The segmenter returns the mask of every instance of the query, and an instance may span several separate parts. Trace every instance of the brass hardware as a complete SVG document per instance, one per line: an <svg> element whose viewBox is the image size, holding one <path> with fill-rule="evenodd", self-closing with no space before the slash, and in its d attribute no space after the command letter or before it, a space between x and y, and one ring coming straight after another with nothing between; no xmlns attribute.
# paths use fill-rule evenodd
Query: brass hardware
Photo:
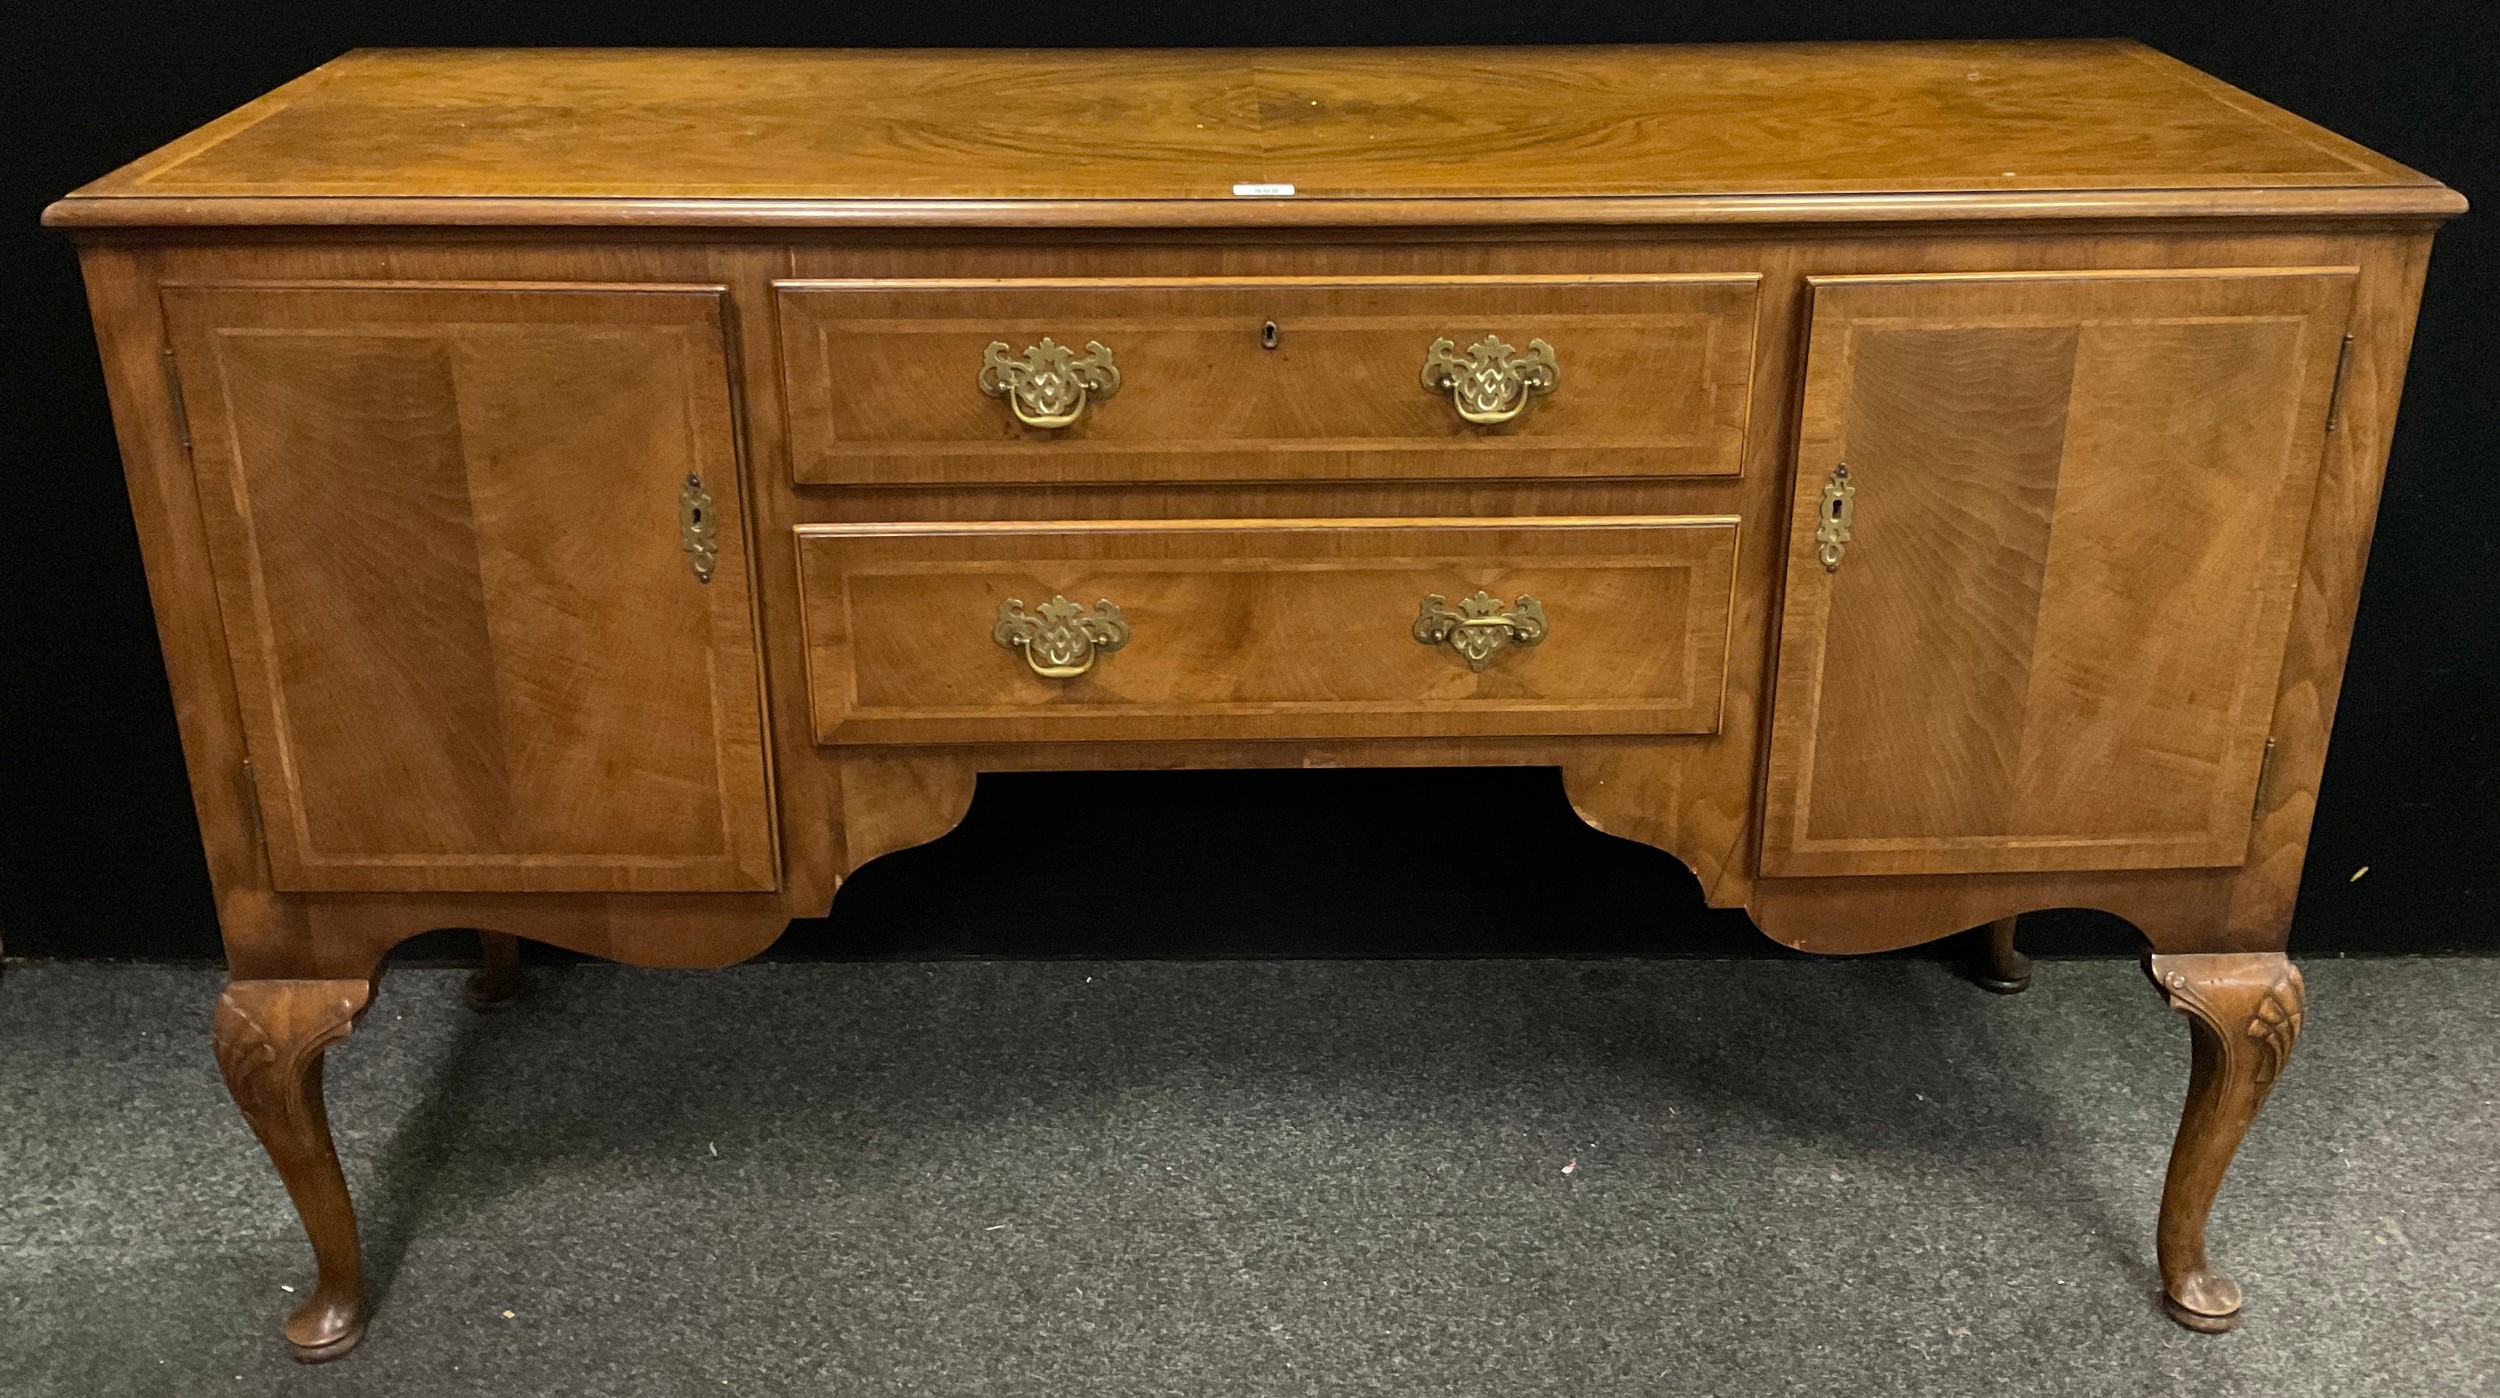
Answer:
<svg viewBox="0 0 2500 1398"><path fill-rule="evenodd" d="M2349 369L2355 344L2355 336L2349 333L2343 336L2333 377L2325 431L2335 432L2341 425L2341 408Z"/></svg>
<svg viewBox="0 0 2500 1398"><path fill-rule="evenodd" d="M1466 661L1471 671L1482 672L1496 652L1512 646L1533 647L1544 639L1549 626L1541 603L1531 595L1520 595L1507 613L1500 602L1481 589L1471 597L1463 598L1454 612L1443 595L1428 595L1422 602L1410 632L1417 642L1427 645L1447 644Z"/></svg>
<svg viewBox="0 0 2500 1398"><path fill-rule="evenodd" d="M700 582L707 584L711 580L717 555L717 535L712 496L705 488L699 475L690 473L685 479L679 502L680 549L687 554L690 567Z"/></svg>
<svg viewBox="0 0 2500 1398"><path fill-rule="evenodd" d="M162 350L162 361L175 422L181 446L186 454L192 452L193 444L186 403L174 349L169 345Z"/></svg>
<svg viewBox="0 0 2500 1398"><path fill-rule="evenodd" d="M2272 787L2277 765L2278 739L2270 734L2265 741L2262 752L2259 771L2252 802L2252 817L2263 812Z"/></svg>
<svg viewBox="0 0 2500 1398"><path fill-rule="evenodd" d="M1028 426L1046 429L1066 428L1078 421L1091 399L1106 399L1117 392L1121 379L1111 351L1098 341L1088 341L1084 359L1046 336L1019 357L1010 356L1007 343L994 341L987 346L978 384L987 396L1007 399L1017 419Z"/></svg>
<svg viewBox="0 0 2500 1398"><path fill-rule="evenodd" d="M1856 489L1851 480L1849 468L1844 461L1834 468L1822 489L1818 513L1818 526L1815 534L1818 558L1826 573L1836 572L1850 539Z"/></svg>
<svg viewBox="0 0 2500 1398"><path fill-rule="evenodd" d="M1263 324L1260 334L1260 342L1263 348L1271 350L1278 348L1280 340L1280 329L1274 321L1268 321Z"/></svg>
<svg viewBox="0 0 2500 1398"><path fill-rule="evenodd" d="M1099 655L1119 650L1130 639L1130 629L1120 609L1108 600L1099 600L1090 614L1063 595L1054 595L1050 601L1027 613L1020 599L1009 599L1000 606L992 637L1003 647L1021 650L1034 673L1052 679L1072 678L1088 672Z"/></svg>
<svg viewBox="0 0 2500 1398"><path fill-rule="evenodd" d="M1460 416L1470 424L1491 425L1510 421L1525 411L1532 397L1552 393L1559 385L1559 368L1552 347L1540 339L1532 339L1524 356L1495 336L1489 335L1459 356L1452 341L1443 337L1431 343L1420 375L1425 391L1449 394Z"/></svg>

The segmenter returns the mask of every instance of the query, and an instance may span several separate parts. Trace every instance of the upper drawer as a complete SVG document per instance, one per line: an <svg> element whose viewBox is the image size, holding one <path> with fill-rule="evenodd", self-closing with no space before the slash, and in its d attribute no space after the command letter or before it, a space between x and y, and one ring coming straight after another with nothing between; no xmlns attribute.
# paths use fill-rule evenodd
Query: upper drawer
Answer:
<svg viewBox="0 0 2500 1398"><path fill-rule="evenodd" d="M1695 476L1736 474L1746 425L1759 277L1709 276L1185 279L785 282L775 284L795 481L803 485L1010 484ZM994 341L1018 363L1046 337L1084 359L1099 344L1118 374L1109 392L1063 393L1029 383L1024 401L984 371ZM1503 423L1467 421L1450 391L1425 387L1428 354L1442 340L1462 378L1485 368L1479 417L1520 409ZM1526 389L1535 342L1551 348L1551 391ZM1018 419L1019 405L1032 417L1075 416L1068 426L1038 428ZM1470 358L1491 337L1516 353Z"/></svg>

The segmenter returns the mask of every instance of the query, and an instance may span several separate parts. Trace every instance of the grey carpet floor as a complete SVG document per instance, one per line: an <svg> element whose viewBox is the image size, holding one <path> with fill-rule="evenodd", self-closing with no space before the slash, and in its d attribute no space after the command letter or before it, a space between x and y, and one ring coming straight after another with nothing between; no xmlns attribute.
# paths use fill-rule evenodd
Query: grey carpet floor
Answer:
<svg viewBox="0 0 2500 1398"><path fill-rule="evenodd" d="M525 1002L488 1017L461 1008L456 972L399 972L331 1068L331 1104L362 1215L380 1307L360 1352L318 1370L289 1363L274 1329L310 1266L275 1179L225 1098L204 1042L213 970L25 964L0 979L0 1394L57 1395L1228 1395L2500 1394L2500 960L2313 962L2311 1030L2216 1209L2218 1250L2252 1297L2239 1333L2191 1336L2157 1312L2151 1221L2186 1066L2186 1033L2125 961L2045 962L2029 995L1991 998L1936 963L1661 961L770 964L708 974L581 966L537 971Z"/></svg>

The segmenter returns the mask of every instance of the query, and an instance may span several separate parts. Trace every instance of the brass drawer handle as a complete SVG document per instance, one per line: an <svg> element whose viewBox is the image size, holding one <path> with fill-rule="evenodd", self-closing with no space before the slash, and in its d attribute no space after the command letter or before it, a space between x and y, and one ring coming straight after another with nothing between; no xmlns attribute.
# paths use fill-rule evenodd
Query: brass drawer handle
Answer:
<svg viewBox="0 0 2500 1398"><path fill-rule="evenodd" d="M1491 425L1509 422L1526 410L1532 397L1552 393L1559 385L1559 368L1552 346L1540 339L1532 339L1524 356L1495 336L1489 334L1459 357L1450 338L1435 339L1428 349L1420 379L1426 392L1448 393L1460 417L1471 424Z"/></svg>
<svg viewBox="0 0 2500 1398"><path fill-rule="evenodd" d="M1090 400L1107 399L1117 391L1121 379L1111 351L1098 341L1089 341L1082 359L1071 349L1047 337L1013 357L1006 342L992 341L986 348L978 383L986 395L1007 400L1018 421L1035 428L1056 429L1072 426L1082 416Z"/></svg>
<svg viewBox="0 0 2500 1398"><path fill-rule="evenodd" d="M1823 487L1818 508L1818 526L1815 534L1818 559L1827 574L1837 571L1851 537L1856 487L1852 481L1848 465L1844 461L1834 468Z"/></svg>
<svg viewBox="0 0 2500 1398"><path fill-rule="evenodd" d="M1549 626L1541 603L1531 595L1520 595L1507 612L1500 601L1481 591L1461 600L1454 612L1441 594L1425 597L1411 631L1415 641L1430 646L1447 644L1466 661L1471 671L1482 672L1496 653L1510 647L1532 647L1544 640Z"/></svg>
<svg viewBox="0 0 2500 1398"><path fill-rule="evenodd" d="M1108 600L1098 600L1091 613L1059 594L1029 613L1020 599L1009 599L1000 606L992 637L1003 647L1021 650L1034 673L1050 679L1075 678L1091 669L1098 655L1118 650L1128 642L1131 631L1120 609Z"/></svg>

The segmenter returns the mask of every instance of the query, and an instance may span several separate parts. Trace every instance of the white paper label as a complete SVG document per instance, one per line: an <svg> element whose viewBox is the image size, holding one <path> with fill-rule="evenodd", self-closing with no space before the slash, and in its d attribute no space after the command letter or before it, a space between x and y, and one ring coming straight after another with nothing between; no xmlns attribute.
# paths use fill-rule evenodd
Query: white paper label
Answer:
<svg viewBox="0 0 2500 1398"><path fill-rule="evenodd" d="M1232 194L1237 197L1270 198L1292 197L1295 193L1295 185L1288 183L1235 183L1232 187Z"/></svg>

